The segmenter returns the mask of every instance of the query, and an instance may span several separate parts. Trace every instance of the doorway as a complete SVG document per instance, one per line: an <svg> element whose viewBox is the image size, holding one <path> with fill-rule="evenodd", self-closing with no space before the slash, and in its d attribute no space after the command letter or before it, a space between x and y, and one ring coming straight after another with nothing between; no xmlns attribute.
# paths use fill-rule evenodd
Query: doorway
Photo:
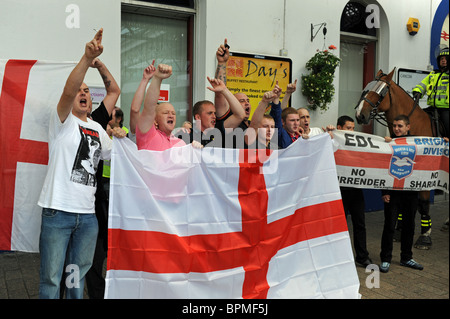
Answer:
<svg viewBox="0 0 450 319"><path fill-rule="evenodd" d="M377 32L375 28L368 28L366 24L366 19L369 14L365 10L365 6L358 2L348 2L343 11L341 17L340 57L341 61L339 76L339 89L338 112L339 116L343 115L347 115L355 119L355 107L359 100L363 89L368 83L374 79L375 71L377 36ZM366 125L360 125L355 122L355 130L371 134L373 134L373 123Z"/></svg>
<svg viewBox="0 0 450 319"><path fill-rule="evenodd" d="M375 52L376 42L374 41L363 43L344 41L341 38L340 53L341 63L339 77L339 116L343 115L347 115L355 119L355 108L361 96L362 91L367 84L374 79L375 73ZM367 125L361 125L355 122L355 130L371 134L373 133L373 127L372 123Z"/></svg>

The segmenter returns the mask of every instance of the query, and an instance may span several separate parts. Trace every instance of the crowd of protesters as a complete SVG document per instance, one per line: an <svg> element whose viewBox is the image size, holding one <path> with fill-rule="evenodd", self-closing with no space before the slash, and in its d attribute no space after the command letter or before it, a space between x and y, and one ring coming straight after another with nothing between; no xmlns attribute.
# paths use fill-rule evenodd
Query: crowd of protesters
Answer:
<svg viewBox="0 0 450 319"><path fill-rule="evenodd" d="M172 147L180 147L190 143L196 148L211 147L251 148L276 150L285 148L300 139L307 139L317 134L328 133L332 136L335 126L331 124L325 128L311 127L309 110L305 108L296 109L288 106L289 99L296 90L297 80L283 89L276 83L272 90L265 92L257 106L250 105L249 98L243 93L232 94L226 85L226 65L230 55L226 39L216 50L217 66L215 78L208 78L210 90L215 93L214 101L203 100L194 104L192 123L188 120L181 129L176 129L176 112L172 103L158 103L162 82L172 75L171 65L153 63L144 69L142 79L135 93L130 109L129 130L123 126L124 113L115 106L121 90L106 67L98 58L103 52L101 28L92 40L86 44L84 54L67 79L62 96L50 119L49 136L49 168L39 202L43 209L40 242L41 265L39 294L40 298L60 298L65 294L67 298L83 298L84 279L86 279L89 298L103 298L105 285L102 272L107 252L107 230L109 175L109 161L112 146L111 137L120 138L127 136L137 144L138 149L162 151ZM401 244L401 265L420 270L424 267L412 259L412 237L414 233L414 219L417 202L417 192L390 191L382 194L385 205L385 223L381 244L381 272L388 272L391 260L393 236L398 207L402 207L403 221ZM351 215L354 235L355 262L363 266L372 264L366 245L366 232L364 214L364 198L361 188L341 188L344 210ZM83 81L89 67L97 68L104 81L107 94L100 106L93 113L89 89ZM394 120L394 138L408 135L410 123L408 117L404 116ZM68 285L66 281L66 266L76 264L79 269L79 285ZM338 119L336 125L338 130L354 130L355 125L351 117L344 115ZM230 134L234 135L232 140L225 138ZM284 90L284 98L279 100Z"/></svg>

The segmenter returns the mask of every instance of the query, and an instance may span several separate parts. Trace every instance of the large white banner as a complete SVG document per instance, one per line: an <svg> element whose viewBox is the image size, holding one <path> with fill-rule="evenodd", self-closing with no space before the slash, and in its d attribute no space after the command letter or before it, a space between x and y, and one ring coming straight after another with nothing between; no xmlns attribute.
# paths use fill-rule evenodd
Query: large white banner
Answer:
<svg viewBox="0 0 450 319"><path fill-rule="evenodd" d="M340 186L346 186L358 188L379 189L398 189L424 191L439 189L449 193L449 143L440 138L430 137L409 137L395 138L389 143L385 142L384 138L378 136L357 132L333 130L334 140L335 156L339 181Z"/></svg>
<svg viewBox="0 0 450 319"><path fill-rule="evenodd" d="M299 140L286 149L274 152L262 162L253 160L254 151L214 148L194 149L189 145L160 152L137 149L135 144L127 139L113 141L109 228L109 247L105 298L358 298L359 282L354 263L345 215L343 210L330 137L325 134L306 141Z"/></svg>

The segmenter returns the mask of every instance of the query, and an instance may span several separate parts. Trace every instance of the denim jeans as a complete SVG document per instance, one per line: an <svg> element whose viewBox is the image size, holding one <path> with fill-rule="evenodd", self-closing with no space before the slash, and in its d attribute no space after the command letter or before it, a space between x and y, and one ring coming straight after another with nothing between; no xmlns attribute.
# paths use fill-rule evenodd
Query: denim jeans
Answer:
<svg viewBox="0 0 450 319"><path fill-rule="evenodd" d="M91 268L95 248L98 230L98 224L95 214L83 214L71 213L53 209L43 208L41 230L39 247L40 251L40 274L39 297L45 299L56 299L60 297L60 283L64 270L66 277L66 298L71 299L83 299L84 281L85 274Z"/></svg>

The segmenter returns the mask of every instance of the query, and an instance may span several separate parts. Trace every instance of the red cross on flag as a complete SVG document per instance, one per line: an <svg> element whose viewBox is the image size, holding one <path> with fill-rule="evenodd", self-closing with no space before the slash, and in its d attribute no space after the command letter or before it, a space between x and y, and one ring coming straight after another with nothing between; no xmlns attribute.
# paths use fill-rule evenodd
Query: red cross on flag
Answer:
<svg viewBox="0 0 450 319"><path fill-rule="evenodd" d="M48 120L51 109L56 107L66 80L75 64L71 63L58 63L30 60L0 60L0 126L2 130L0 137L0 151L2 155L0 161L0 250L18 250L32 252L37 252L38 248L41 218L41 209L37 204L47 169L48 155Z"/></svg>
<svg viewBox="0 0 450 319"><path fill-rule="evenodd" d="M327 133L307 140L299 140L286 149L272 152L271 156L260 161L253 151L215 148L194 149L189 145L160 152L143 150L138 151L135 144L126 139L114 140L111 180L108 259L105 297L112 298L358 298L359 281L355 266L338 184L331 140Z"/></svg>
<svg viewBox="0 0 450 319"><path fill-rule="evenodd" d="M335 156L340 187L348 187L378 189L393 189L419 191L427 191L439 189L449 193L449 143L438 137L412 136L394 138L390 143L386 143L384 137L358 132L337 130L333 132L334 137L333 142L336 149Z"/></svg>

